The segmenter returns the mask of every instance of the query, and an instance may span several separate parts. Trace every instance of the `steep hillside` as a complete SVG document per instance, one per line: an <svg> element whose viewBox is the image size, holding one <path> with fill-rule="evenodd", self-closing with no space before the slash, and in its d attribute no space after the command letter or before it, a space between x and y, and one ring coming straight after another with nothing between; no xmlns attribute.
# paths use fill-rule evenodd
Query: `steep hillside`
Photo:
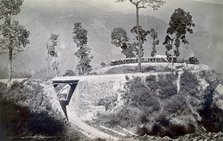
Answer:
<svg viewBox="0 0 223 141"><path fill-rule="evenodd" d="M139 73L127 73L123 71L124 74L107 74L112 68L97 70L102 75L77 76L57 78L63 80L70 79L79 80L67 109L69 124L66 120L62 111L57 97L55 91L51 82L39 79L23 80L19 82L14 82L11 88L7 88L5 83L0 83L0 139L10 138L16 141L22 137L33 139L42 138L51 138L59 140L94 140L98 137L110 140L128 140L137 141L142 140L167 141L181 141L185 139L190 141L195 138L202 139L214 139L218 141L222 140L223 110L223 83L221 76L201 65L200 66L181 69L177 71L164 71L157 72L158 68L162 70L160 66L155 70L149 72ZM66 85L61 91L56 91L63 95L70 91ZM132 69L135 67L130 65L128 68ZM113 71L120 71L117 67ZM127 69L124 66L123 70Z"/></svg>
<svg viewBox="0 0 223 141"><path fill-rule="evenodd" d="M119 100L114 102L111 98L103 98L99 105L107 107L106 111L101 113L99 117L96 121L110 128L116 129L121 126L121 127L126 128L136 134L141 135L147 134L157 136L167 136L174 138L190 133L194 133L200 131L204 131L217 132L222 131L222 118L223 112L222 105L223 97L222 99L223 89L222 81L214 73L207 71L201 71L194 73L187 71L180 73L150 75L127 77L122 90L121 88Z"/></svg>
<svg viewBox="0 0 223 141"><path fill-rule="evenodd" d="M11 88L7 88L5 83L0 82L0 140L5 141L12 140L10 141L27 140L43 140L52 139L60 141L66 140L82 140L83 138L88 139L80 133L74 129L71 129L69 124L65 118L60 106L59 102L53 87L49 81L39 80L24 80L20 82L14 81Z"/></svg>
<svg viewBox="0 0 223 141"><path fill-rule="evenodd" d="M216 73L207 69L187 70L185 69L174 72L155 72L135 73L102 75L80 76L69 77L63 79L70 79L79 80L79 83L74 93L72 100L68 107L68 118L75 120L72 115L77 115L81 120L86 122L100 130L117 135L124 134L124 138L134 135L138 135L140 136L146 134L154 136L168 136L172 138L177 138L180 136L191 133L206 132L222 132L223 119L222 121L223 111L222 107L223 103L223 81Z"/></svg>

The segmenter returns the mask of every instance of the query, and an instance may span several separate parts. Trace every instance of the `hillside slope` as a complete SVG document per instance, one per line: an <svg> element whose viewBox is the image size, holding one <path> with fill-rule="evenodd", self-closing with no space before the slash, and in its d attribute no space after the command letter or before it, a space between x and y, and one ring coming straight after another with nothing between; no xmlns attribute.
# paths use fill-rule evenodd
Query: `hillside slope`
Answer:
<svg viewBox="0 0 223 141"><path fill-rule="evenodd" d="M47 140L51 139L60 141L67 140L78 140L89 139L75 129L71 129L69 124L65 118L52 84L50 81L46 81L41 79L37 80L25 80L17 81L15 80L10 88L7 88L6 83L0 82L0 140L3 141L34 140Z"/></svg>
<svg viewBox="0 0 223 141"><path fill-rule="evenodd" d="M121 128L128 129L126 130L130 133L141 135L147 134L157 136L168 136L173 138L190 133L205 132L203 131L217 132L222 131L222 121L223 111L222 107L223 103L223 85L222 81L218 75L207 68L199 66L202 68L197 67L195 70L187 70L183 69L175 72L154 72L136 73L100 75L80 76L69 77L60 79L78 79L79 83L68 107L68 112L73 113L75 111L76 115L84 122L90 123L98 129L103 131L101 125L105 126L115 131L123 133L127 132ZM96 71L103 74L112 68L105 69ZM70 117L72 120L72 113Z"/></svg>

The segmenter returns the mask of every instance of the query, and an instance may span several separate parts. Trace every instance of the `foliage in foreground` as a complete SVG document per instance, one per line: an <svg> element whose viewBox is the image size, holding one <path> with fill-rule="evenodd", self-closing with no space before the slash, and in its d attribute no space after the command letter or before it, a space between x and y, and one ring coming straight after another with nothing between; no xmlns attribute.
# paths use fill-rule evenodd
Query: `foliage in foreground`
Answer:
<svg viewBox="0 0 223 141"><path fill-rule="evenodd" d="M63 122L61 122L62 117L59 117L56 112L52 110L52 104L47 101L47 97L43 93L43 87L38 83L40 82L33 83L30 81L25 81L21 82L14 82L9 90L4 83L1 83L0 108L1 113L0 118L0 124L4 131L7 136L15 136L34 135L38 134L49 135L54 135L55 133L59 133L63 131L65 127Z"/></svg>
<svg viewBox="0 0 223 141"><path fill-rule="evenodd" d="M21 137L26 136L51 136L56 138L54 139L60 141L65 140L82 140L87 138L81 134L77 131L71 128L64 117L57 111L55 109L49 99L44 93L43 81L39 80L25 80L21 82L14 82L10 89L8 89L6 84L0 82L0 139L3 139L7 137L18 137L14 139L17 140ZM32 139L37 141L37 138Z"/></svg>
<svg viewBox="0 0 223 141"><path fill-rule="evenodd" d="M152 75L145 78L139 77L127 78L122 97L125 102L123 106L114 112L100 115L100 119L102 123L110 127L114 127L119 125L125 128L136 130L139 135L150 134L148 135L162 136L160 137L167 136L173 138L190 133L193 133L200 130L204 127L208 131L217 132L222 131L223 119L222 121L223 110L216 106L214 99L218 93L215 89L220 82L216 76L213 73L204 71L199 74L195 74L185 70L183 74L173 73L175 74L159 75L156 76ZM205 80L207 87L201 85L201 80Z"/></svg>

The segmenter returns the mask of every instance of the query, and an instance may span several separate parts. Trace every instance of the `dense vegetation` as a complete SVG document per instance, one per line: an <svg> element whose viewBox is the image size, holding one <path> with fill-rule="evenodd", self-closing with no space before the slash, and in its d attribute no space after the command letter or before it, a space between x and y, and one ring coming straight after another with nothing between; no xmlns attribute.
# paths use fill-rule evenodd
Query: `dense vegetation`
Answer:
<svg viewBox="0 0 223 141"><path fill-rule="evenodd" d="M7 137L11 137L16 138L15 141L21 137L49 136L57 138L57 140L80 140L84 137L81 134L73 129L71 129L68 123L61 113L57 111L55 107L52 107L52 102L47 96L44 91L43 83L48 83L41 80L25 80L21 82L14 82L9 90L5 83L0 83L0 139L3 139Z"/></svg>
<svg viewBox="0 0 223 141"><path fill-rule="evenodd" d="M216 105L216 101L223 98L219 98L219 93L215 90L217 85L221 82L215 73L207 71L203 71L198 74L193 73L185 70L182 74L178 73L174 73L165 75L152 75L144 78L140 77L126 78L127 81L124 87L122 98L124 101L124 106L113 112L100 115L100 119L105 126L113 127L120 125L125 128L136 130L139 135L150 134L148 135L163 136L168 136L173 138L190 133L193 133L205 129L205 130L215 132L222 131L223 119L222 121L223 110ZM202 85L201 81L205 81L207 86Z"/></svg>

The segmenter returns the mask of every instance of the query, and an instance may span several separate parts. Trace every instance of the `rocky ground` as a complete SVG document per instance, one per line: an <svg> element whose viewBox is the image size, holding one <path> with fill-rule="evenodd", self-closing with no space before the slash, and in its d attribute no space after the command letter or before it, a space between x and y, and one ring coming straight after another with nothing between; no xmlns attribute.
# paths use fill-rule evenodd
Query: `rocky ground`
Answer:
<svg viewBox="0 0 223 141"><path fill-rule="evenodd" d="M202 133L197 133L189 134L182 136L181 136L176 139L172 139L168 137L162 137L164 138L159 137L145 136L141 137L138 139L131 138L129 141L133 141L137 140L142 141L223 141L223 133L221 132L216 133L210 132L200 132Z"/></svg>

